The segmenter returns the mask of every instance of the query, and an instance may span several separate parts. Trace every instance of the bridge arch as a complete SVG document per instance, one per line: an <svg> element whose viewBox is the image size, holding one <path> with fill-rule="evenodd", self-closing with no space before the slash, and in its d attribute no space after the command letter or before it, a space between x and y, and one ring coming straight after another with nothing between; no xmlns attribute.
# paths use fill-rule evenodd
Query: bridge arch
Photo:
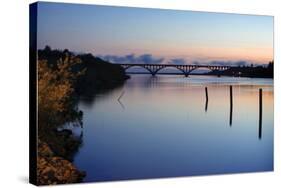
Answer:
<svg viewBox="0 0 281 188"><path fill-rule="evenodd" d="M202 69L209 70L211 72L213 69L209 67L203 67L199 66L201 67L195 67L189 70L188 74L189 74L194 71L197 70Z"/></svg>
<svg viewBox="0 0 281 188"><path fill-rule="evenodd" d="M131 64L133 65L129 65L125 67L123 67L125 71L131 68L138 67L142 68L148 71L152 74L153 74L152 70L150 69L146 66L139 65L135 65Z"/></svg>
<svg viewBox="0 0 281 188"><path fill-rule="evenodd" d="M191 70L187 73L189 74L194 71L200 69L207 69L211 71L218 70L216 71L221 71L226 70L230 67L218 66L207 66L209 65L204 66L200 65L202 66L195 66L194 68L190 69Z"/></svg>
<svg viewBox="0 0 281 188"><path fill-rule="evenodd" d="M175 69L181 71L184 75L187 74L187 70L186 72L184 69L177 66L162 66L162 67L156 70L155 73L156 74L160 71L164 69L168 69L166 68L170 69L169 68Z"/></svg>

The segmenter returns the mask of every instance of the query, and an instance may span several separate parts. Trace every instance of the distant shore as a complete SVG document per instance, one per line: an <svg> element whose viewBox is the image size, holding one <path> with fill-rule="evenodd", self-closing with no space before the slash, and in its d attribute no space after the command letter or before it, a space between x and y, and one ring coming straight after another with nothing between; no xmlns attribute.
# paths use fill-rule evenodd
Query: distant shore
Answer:
<svg viewBox="0 0 281 188"><path fill-rule="evenodd" d="M220 77L216 74L200 73L192 73L188 75L191 76L213 76ZM147 72L127 72L126 74L132 75L136 74L134 75L142 75L140 74L147 75L151 75L151 73ZM222 75L220 76L231 77L241 77L256 78L263 78L274 79L271 77L257 77L241 76L236 76L226 75ZM184 75L181 73L157 73L157 75Z"/></svg>

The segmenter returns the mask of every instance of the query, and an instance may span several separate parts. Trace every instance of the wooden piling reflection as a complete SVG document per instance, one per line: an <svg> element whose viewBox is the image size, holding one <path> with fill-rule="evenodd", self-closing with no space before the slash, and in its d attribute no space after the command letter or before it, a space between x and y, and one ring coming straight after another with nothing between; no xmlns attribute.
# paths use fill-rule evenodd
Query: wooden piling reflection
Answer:
<svg viewBox="0 0 281 188"><path fill-rule="evenodd" d="M207 112L208 106L208 100L206 100L205 105L205 112Z"/></svg>
<svg viewBox="0 0 281 188"><path fill-rule="evenodd" d="M232 86L230 86L230 114L229 125L232 126L232 120L233 106L233 95Z"/></svg>
<svg viewBox="0 0 281 188"><path fill-rule="evenodd" d="M259 92L259 139L263 138L262 137L262 90L260 87Z"/></svg>

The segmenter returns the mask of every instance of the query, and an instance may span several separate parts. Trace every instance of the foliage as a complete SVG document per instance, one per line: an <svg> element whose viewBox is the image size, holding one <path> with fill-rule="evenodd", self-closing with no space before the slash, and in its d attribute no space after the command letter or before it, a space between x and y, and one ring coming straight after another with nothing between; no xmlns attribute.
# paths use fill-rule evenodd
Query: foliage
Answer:
<svg viewBox="0 0 281 188"><path fill-rule="evenodd" d="M76 83L74 83L74 89L76 94L80 96L85 96L89 97L94 95L99 92L104 90L111 89L123 83L126 79L130 78L126 74L124 69L120 65L116 64L112 64L97 57L89 53L87 54L75 54L66 49L64 50L51 49L51 47L47 46L43 49L38 51L38 60L47 60L49 67L50 65L53 69L57 68L57 63L60 58L64 59L67 53L74 57L80 59L80 63L73 66L72 69L73 73L85 70L83 75L79 77Z"/></svg>
<svg viewBox="0 0 281 188"><path fill-rule="evenodd" d="M55 127L71 119L70 116L74 114L73 110L75 111L73 102L74 86L79 76L83 74L83 71L75 73L72 70L73 67L81 62L81 60L73 56L67 54L64 59L60 58L57 62L56 67L48 64L47 60L38 60L38 102L39 128L50 128Z"/></svg>
<svg viewBox="0 0 281 188"><path fill-rule="evenodd" d="M75 102L75 84L80 76L84 74L85 70L81 71L73 71L73 68L81 63L80 59L66 52L65 52L63 57L59 58L55 64L51 64L46 60L38 60L38 137L49 146L55 154L71 161L74 154L78 149L82 143L82 136L78 137L73 135L72 131L64 128L63 125L70 122L74 125L82 125L82 112L77 109ZM61 126L62 130L57 129Z"/></svg>
<svg viewBox="0 0 281 188"><path fill-rule="evenodd" d="M231 76L248 77L267 78L273 78L274 74L273 68L274 66L274 62L272 61L270 62L269 62L267 66L253 66L253 64L250 66L244 66L232 67L226 70L222 71L213 71L207 74L214 75L222 75Z"/></svg>

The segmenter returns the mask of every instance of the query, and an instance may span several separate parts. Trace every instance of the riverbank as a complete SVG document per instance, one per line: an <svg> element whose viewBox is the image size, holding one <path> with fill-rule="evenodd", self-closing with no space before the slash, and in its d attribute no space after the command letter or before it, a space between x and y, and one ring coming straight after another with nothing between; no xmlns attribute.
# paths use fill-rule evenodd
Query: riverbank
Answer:
<svg viewBox="0 0 281 188"><path fill-rule="evenodd" d="M42 50L38 50L38 133L37 174L37 185L43 185L73 183L80 183L87 174L81 170L77 168L73 165L73 158L83 143L83 112L77 108L77 99L81 96L89 96L94 97L100 90L109 90L122 84L129 78L122 67L102 60L90 54L83 54L77 55L67 50L52 50L49 46ZM71 127L80 126L82 135L78 136L72 132ZM66 127L64 125L71 125Z"/></svg>

